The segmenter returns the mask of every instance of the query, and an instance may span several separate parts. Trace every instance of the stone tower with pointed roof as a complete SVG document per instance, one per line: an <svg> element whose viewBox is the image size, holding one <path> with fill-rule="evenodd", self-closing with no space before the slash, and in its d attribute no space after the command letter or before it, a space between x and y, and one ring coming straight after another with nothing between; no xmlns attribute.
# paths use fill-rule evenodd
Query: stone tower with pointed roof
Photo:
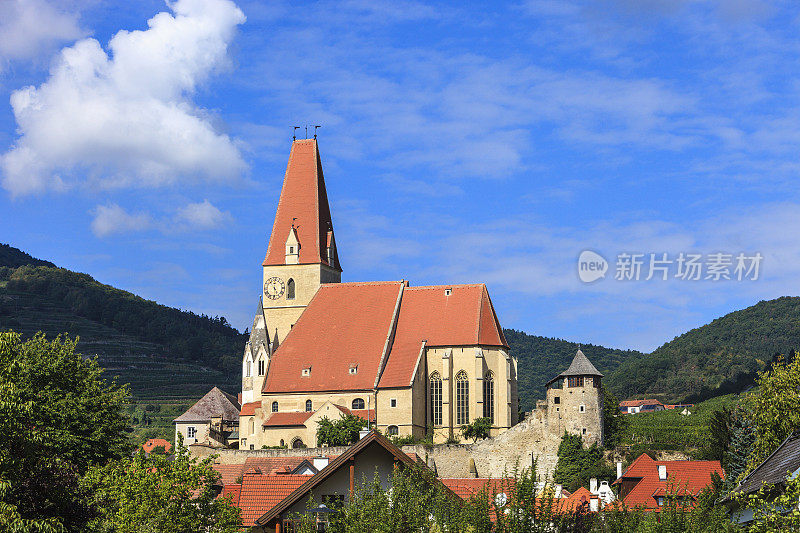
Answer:
<svg viewBox="0 0 800 533"><path fill-rule="evenodd" d="M541 407L546 408L548 430L560 436L564 432L581 435L587 445L594 443L603 445L603 400L601 382L603 374L599 372L579 348L568 369L547 382L546 405L537 406L537 411Z"/></svg>

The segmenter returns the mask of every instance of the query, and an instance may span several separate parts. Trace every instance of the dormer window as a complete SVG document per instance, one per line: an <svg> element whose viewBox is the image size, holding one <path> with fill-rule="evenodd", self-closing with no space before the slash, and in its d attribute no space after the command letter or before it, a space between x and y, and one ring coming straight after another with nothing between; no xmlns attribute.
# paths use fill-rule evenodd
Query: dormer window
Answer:
<svg viewBox="0 0 800 533"><path fill-rule="evenodd" d="M357 374L358 369L358 365L351 365L349 368L349 373L350 375L354 375Z"/></svg>
<svg viewBox="0 0 800 533"><path fill-rule="evenodd" d="M310 376L311 372L311 367L307 367L302 369L301 374L304 377L306 377Z"/></svg>
<svg viewBox="0 0 800 533"><path fill-rule="evenodd" d="M291 246L289 248L289 253L292 254L294 253L294 248L295 247Z"/></svg>

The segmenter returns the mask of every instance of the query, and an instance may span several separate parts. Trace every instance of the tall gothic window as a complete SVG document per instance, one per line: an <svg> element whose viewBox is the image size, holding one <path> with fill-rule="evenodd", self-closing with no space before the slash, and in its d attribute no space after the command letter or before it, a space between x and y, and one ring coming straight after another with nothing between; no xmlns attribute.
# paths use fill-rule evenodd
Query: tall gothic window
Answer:
<svg viewBox="0 0 800 533"><path fill-rule="evenodd" d="M484 377L483 386L483 417L489 418L492 423L494 423L494 385L493 374L490 370Z"/></svg>
<svg viewBox="0 0 800 533"><path fill-rule="evenodd" d="M307 400L305 404L305 409L307 412L311 412L312 410L312 400Z"/></svg>
<svg viewBox="0 0 800 533"><path fill-rule="evenodd" d="M265 362L263 359L259 359L258 364L258 374L259 376L263 376L265 372Z"/></svg>
<svg viewBox="0 0 800 533"><path fill-rule="evenodd" d="M251 361L248 360L246 364L246 377L250 377L251 375Z"/></svg>
<svg viewBox="0 0 800 533"><path fill-rule="evenodd" d="M456 376L456 423L460 425L469 424L469 383L466 371L460 370Z"/></svg>
<svg viewBox="0 0 800 533"><path fill-rule="evenodd" d="M295 282L291 277L288 281L287 286L287 293L286 298L289 299L294 299L295 297Z"/></svg>
<svg viewBox="0 0 800 533"><path fill-rule="evenodd" d="M363 410L365 407L365 403L363 399L361 398L357 398L352 401L352 409L355 410Z"/></svg>
<svg viewBox="0 0 800 533"><path fill-rule="evenodd" d="M434 372L430 377L430 391L431 413L431 419L434 426L438 426L442 425L442 381L438 372Z"/></svg>

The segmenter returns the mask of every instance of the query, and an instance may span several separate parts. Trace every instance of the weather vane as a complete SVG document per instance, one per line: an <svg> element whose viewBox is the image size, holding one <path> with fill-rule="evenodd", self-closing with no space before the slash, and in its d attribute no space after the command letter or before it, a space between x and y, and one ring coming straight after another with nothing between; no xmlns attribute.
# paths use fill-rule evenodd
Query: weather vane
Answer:
<svg viewBox="0 0 800 533"><path fill-rule="evenodd" d="M300 126L294 126L293 137L293 141L297 140L296 139L296 130L300 128Z"/></svg>
<svg viewBox="0 0 800 533"><path fill-rule="evenodd" d="M316 141L317 137L317 129L323 126L319 125L314 125L314 135L313 137Z"/></svg>

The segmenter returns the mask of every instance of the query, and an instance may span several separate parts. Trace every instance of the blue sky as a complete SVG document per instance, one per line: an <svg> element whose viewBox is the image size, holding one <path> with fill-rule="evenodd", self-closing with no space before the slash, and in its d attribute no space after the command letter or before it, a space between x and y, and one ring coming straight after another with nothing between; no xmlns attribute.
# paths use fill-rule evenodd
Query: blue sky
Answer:
<svg viewBox="0 0 800 533"><path fill-rule="evenodd" d="M345 281L409 278L413 285L486 282L503 325L542 335L647 350L730 311L782 295L796 295L800 271L800 84L798 80L800 11L792 2L671 0L541 1L501 3L343 2L230 2L223 0L58 3L45 0L11 0L0 8L0 239L40 257L165 304L227 318L241 330L248 325L260 290L261 268L295 124L322 124L319 140ZM759 279L711 281L613 280L616 256L621 253L763 254ZM585 285L577 276L577 255L590 248L610 262L607 278Z"/></svg>

